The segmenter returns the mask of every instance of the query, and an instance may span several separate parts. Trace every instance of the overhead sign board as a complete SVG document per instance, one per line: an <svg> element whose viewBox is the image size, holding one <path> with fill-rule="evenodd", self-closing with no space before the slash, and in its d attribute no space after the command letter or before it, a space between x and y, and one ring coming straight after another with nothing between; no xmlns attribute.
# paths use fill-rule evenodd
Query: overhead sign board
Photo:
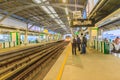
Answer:
<svg viewBox="0 0 120 80"><path fill-rule="evenodd" d="M76 19L82 18L82 16L81 11L73 11L73 18Z"/></svg>
<svg viewBox="0 0 120 80"><path fill-rule="evenodd" d="M94 20L82 19L78 19L76 20L72 20L71 23L71 27L93 27L94 25Z"/></svg>

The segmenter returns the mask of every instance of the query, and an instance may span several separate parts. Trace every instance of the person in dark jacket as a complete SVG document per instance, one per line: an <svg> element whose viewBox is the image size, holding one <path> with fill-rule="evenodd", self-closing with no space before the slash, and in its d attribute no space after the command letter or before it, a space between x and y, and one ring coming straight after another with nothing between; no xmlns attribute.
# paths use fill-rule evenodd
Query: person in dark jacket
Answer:
<svg viewBox="0 0 120 80"><path fill-rule="evenodd" d="M74 36L71 42L72 44L72 54L74 55L75 54L76 56L76 40Z"/></svg>
<svg viewBox="0 0 120 80"><path fill-rule="evenodd" d="M86 52L87 40L85 36L84 36L82 40L82 45L81 43L82 50L81 54L84 53L85 55Z"/></svg>
<svg viewBox="0 0 120 80"><path fill-rule="evenodd" d="M80 51L81 40L79 36L77 34L77 42L78 50Z"/></svg>

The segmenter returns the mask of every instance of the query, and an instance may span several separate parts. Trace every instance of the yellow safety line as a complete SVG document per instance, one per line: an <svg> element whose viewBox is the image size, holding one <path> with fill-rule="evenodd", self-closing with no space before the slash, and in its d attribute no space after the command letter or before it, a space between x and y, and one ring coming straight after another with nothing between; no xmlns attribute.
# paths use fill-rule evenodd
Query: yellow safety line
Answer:
<svg viewBox="0 0 120 80"><path fill-rule="evenodd" d="M66 52L66 55L62 64L60 69L56 80L61 80L61 79L65 65L66 63L70 52ZM69 51L68 49L67 51Z"/></svg>

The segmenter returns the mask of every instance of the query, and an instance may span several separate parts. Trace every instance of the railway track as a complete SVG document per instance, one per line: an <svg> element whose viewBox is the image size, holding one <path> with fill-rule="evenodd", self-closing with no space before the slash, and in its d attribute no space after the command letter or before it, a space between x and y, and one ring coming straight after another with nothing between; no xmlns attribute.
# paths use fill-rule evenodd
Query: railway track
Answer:
<svg viewBox="0 0 120 80"><path fill-rule="evenodd" d="M0 57L3 57L0 60L1 61L0 64L0 80L32 80L35 75L39 73L42 70L43 71L44 66L50 63L51 61L52 60L63 51L64 47L64 46L68 44L67 42L59 41L61 42L57 42L49 44L42 46L33 47L28 49L18 51L11 53L6 53L2 55L1 53ZM9 55L6 57L4 56Z"/></svg>
<svg viewBox="0 0 120 80"><path fill-rule="evenodd" d="M2 55L2 54L0 55L0 68L2 68L2 67L7 67L7 66L10 66L10 64L15 63L17 61L34 54L33 53L41 52L40 51L45 49L53 45L53 44L44 45L44 46L37 46L37 47L29 48L24 50L17 51L16 53L14 52L14 53L8 53L8 54L5 54L5 55L4 54ZM4 56L3 56L4 55Z"/></svg>

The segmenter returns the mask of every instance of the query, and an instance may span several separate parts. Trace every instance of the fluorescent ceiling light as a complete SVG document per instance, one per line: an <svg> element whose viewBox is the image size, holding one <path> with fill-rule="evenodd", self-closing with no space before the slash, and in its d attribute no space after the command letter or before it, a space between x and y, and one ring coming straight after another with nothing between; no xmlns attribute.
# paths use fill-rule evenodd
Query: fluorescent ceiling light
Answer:
<svg viewBox="0 0 120 80"><path fill-rule="evenodd" d="M48 15L51 16L53 18L54 18L56 17L52 14Z"/></svg>
<svg viewBox="0 0 120 80"><path fill-rule="evenodd" d="M65 8L66 15L68 15L69 14L68 9L69 8Z"/></svg>
<svg viewBox="0 0 120 80"><path fill-rule="evenodd" d="M44 2L48 0L42 0Z"/></svg>
<svg viewBox="0 0 120 80"><path fill-rule="evenodd" d="M50 10L45 6L41 6L44 10L45 11L49 14L51 14Z"/></svg>
<svg viewBox="0 0 120 80"><path fill-rule="evenodd" d="M58 19L55 19L55 21L59 24L61 24Z"/></svg>
<svg viewBox="0 0 120 80"><path fill-rule="evenodd" d="M32 0L33 2L38 4L41 3L41 0Z"/></svg>
<svg viewBox="0 0 120 80"><path fill-rule="evenodd" d="M59 18L58 14L54 14L55 16Z"/></svg>
<svg viewBox="0 0 120 80"><path fill-rule="evenodd" d="M57 18L59 19L54 19L56 23L60 25L63 29L67 26L63 25L65 26L59 24L64 24L61 20L61 18L60 20L58 15L52 6L47 6L49 7L44 6L40 6L44 9L43 10L47 12L51 18ZM45 1L47 0L42 0ZM49 5L49 2L48 3Z"/></svg>
<svg viewBox="0 0 120 80"><path fill-rule="evenodd" d="M56 11L50 6L48 6L48 7L52 13L56 13Z"/></svg>
<svg viewBox="0 0 120 80"><path fill-rule="evenodd" d="M59 19L59 21L62 25L64 23Z"/></svg>
<svg viewBox="0 0 120 80"><path fill-rule="evenodd" d="M61 27L65 28L65 25L61 25Z"/></svg>
<svg viewBox="0 0 120 80"><path fill-rule="evenodd" d="M63 3L66 3L66 0L63 0Z"/></svg>
<svg viewBox="0 0 120 80"><path fill-rule="evenodd" d="M68 20L70 20L70 17L67 17Z"/></svg>

